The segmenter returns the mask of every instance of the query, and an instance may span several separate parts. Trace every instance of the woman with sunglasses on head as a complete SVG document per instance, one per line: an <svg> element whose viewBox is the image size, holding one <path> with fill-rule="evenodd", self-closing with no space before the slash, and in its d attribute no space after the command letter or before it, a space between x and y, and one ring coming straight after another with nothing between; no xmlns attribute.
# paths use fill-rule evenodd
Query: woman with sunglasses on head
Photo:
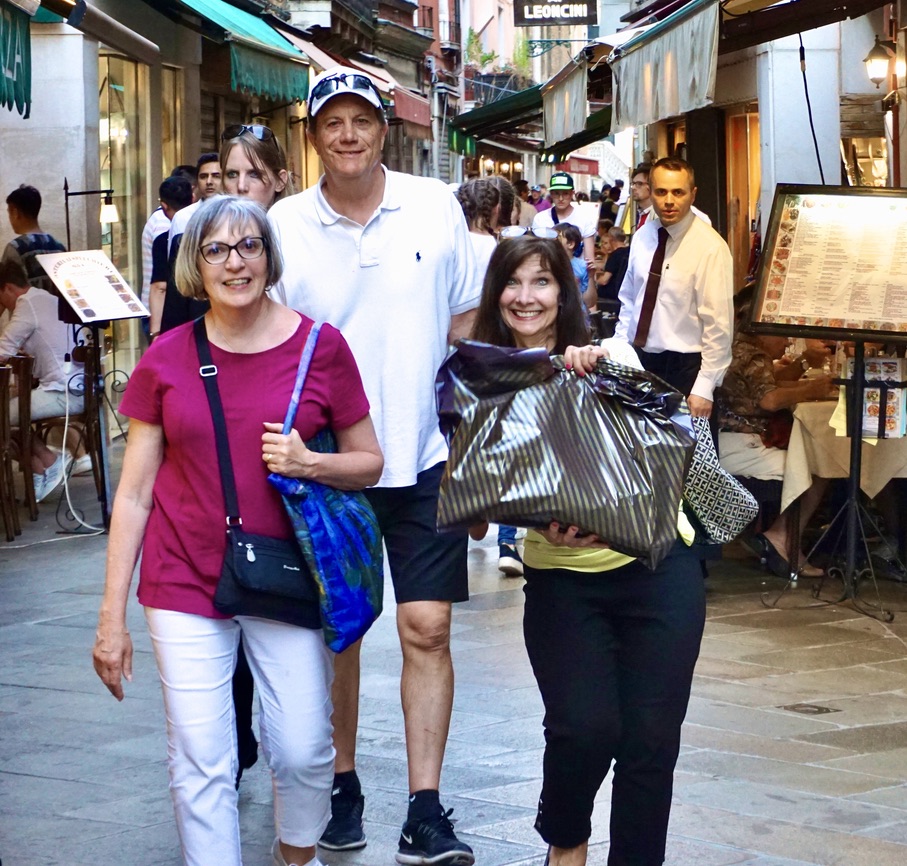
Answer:
<svg viewBox="0 0 907 866"><path fill-rule="evenodd" d="M254 199L267 210L277 201L294 193L292 180L288 171L285 153L270 127L258 125L233 125L226 128L221 137L222 141L220 159L224 177L224 189L227 194Z"/></svg>
<svg viewBox="0 0 907 866"><path fill-rule="evenodd" d="M678 542L653 572L633 558L608 549L607 540L583 533L581 527L552 524L545 530L529 530L525 541L524 634L527 650L545 707L543 781L535 827L549 846L546 866L585 866L595 797L613 762L614 776L611 803L609 866L660 866L663 862L675 764L704 623L705 597L699 562L688 548L694 534L682 514L678 515ZM581 376L593 370L600 356L637 369L641 368L632 346L612 338L592 347L568 254L558 240L529 234L501 242L490 259L472 338L493 345L542 349L564 356L567 367Z"/></svg>
<svg viewBox="0 0 907 866"><path fill-rule="evenodd" d="M120 408L132 421L111 523L106 582L94 652L94 668L115 698L123 700L123 679L132 679L132 644L125 620L132 571L142 551L139 591L161 679L167 716L170 784L184 861L187 866L241 866L241 853L235 779L237 767L231 683L238 644L242 641L260 693L262 745L272 776L278 837L271 848L275 866L316 866L315 846L329 819L334 756L331 722L332 659L321 634L317 600L300 606L307 628L250 616L223 617L212 604L226 550L225 515L213 422L202 377L194 324L184 324L155 341L136 367ZM316 480L343 489L360 489L376 482L384 466L356 365L345 341L333 327L324 324L311 363L293 429L288 436L280 432L312 320L272 300L267 290L280 279L283 267L265 211L257 202L219 195L204 203L188 223L177 261L177 282L184 293L211 302L202 322L216 372L244 531L289 540L294 533L277 491L266 481L269 473ZM310 452L303 443L328 426L339 443L336 455Z"/></svg>
<svg viewBox="0 0 907 866"><path fill-rule="evenodd" d="M256 201L267 210L278 200L294 192L284 152L272 131L268 126L236 124L226 127L221 137L220 163L222 167L224 188L227 194ZM258 746L252 726L254 687L253 678L243 650L240 645L233 680L233 689L238 755L237 788L244 771L255 765L258 758Z"/></svg>

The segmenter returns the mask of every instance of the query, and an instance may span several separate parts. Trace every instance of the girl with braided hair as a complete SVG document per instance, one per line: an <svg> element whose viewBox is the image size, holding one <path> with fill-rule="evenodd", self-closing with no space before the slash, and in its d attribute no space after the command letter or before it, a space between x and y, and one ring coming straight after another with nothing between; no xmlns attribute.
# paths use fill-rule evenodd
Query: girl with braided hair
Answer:
<svg viewBox="0 0 907 866"><path fill-rule="evenodd" d="M511 225L511 218L516 199L515 189L505 178L498 176L468 180L457 189L456 196L461 205L468 224L477 263L478 272L484 277L491 257L497 247L498 233L502 227ZM507 577L521 577L523 573L523 564L516 545L516 527L498 526L499 570ZM470 535L475 540L481 540L487 532L488 524L482 523L470 528Z"/></svg>

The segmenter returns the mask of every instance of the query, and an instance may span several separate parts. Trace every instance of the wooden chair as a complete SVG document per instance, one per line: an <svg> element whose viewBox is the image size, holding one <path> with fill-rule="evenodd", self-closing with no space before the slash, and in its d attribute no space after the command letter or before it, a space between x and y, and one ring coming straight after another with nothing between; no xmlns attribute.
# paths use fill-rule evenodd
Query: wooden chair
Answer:
<svg viewBox="0 0 907 866"><path fill-rule="evenodd" d="M8 366L0 366L0 512L7 541L13 541L17 535L21 533L21 527L19 523L14 483L11 424L10 423L10 386L12 378L12 368Z"/></svg>
<svg viewBox="0 0 907 866"><path fill-rule="evenodd" d="M32 452L32 431L31 408L34 362L34 358L26 355L16 355L8 359L17 383L18 393L18 411L19 425L15 433L19 446L19 461L24 483L24 501L31 521L37 521L38 511L31 458Z"/></svg>

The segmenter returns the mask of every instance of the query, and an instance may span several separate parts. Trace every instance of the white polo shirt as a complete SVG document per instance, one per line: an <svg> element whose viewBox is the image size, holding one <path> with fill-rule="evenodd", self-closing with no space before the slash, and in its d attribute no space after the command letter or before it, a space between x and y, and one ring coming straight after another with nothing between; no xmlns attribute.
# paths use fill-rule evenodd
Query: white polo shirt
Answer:
<svg viewBox="0 0 907 866"><path fill-rule="evenodd" d="M364 227L332 210L322 192L323 176L314 187L274 203L268 217L279 239L285 267L281 284L272 290L275 298L315 319L329 322L340 330L354 354L371 407L371 415L386 462L378 487L397 487L414 485L418 473L446 459L447 448L439 429L434 390L435 375L446 354L451 316L469 311L478 305L481 285L465 218L455 197L442 181L384 170L386 181L383 201Z"/></svg>
<svg viewBox="0 0 907 866"><path fill-rule="evenodd" d="M593 237L596 233L598 224L598 206L588 206L584 203L572 202L572 212L566 217L559 217L559 222L571 224L578 228L583 238ZM538 212L532 223L533 228L543 227L552 228L555 224L553 218L555 211L554 207Z"/></svg>

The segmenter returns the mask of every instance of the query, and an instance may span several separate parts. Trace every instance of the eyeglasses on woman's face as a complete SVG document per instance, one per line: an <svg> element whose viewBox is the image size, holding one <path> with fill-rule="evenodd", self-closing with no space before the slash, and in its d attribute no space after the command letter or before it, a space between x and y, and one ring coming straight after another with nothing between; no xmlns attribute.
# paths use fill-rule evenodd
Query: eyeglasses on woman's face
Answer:
<svg viewBox="0 0 907 866"><path fill-rule="evenodd" d="M553 239L557 238L558 234L554 228L546 227L510 226L506 226L501 229L500 236L503 239L511 239L520 237L526 234L530 234L536 237L547 239Z"/></svg>
<svg viewBox="0 0 907 866"><path fill-rule="evenodd" d="M235 250L242 259L250 260L260 258L265 251L266 244L264 238L259 236L251 236L243 238L235 244L229 244L219 241L214 241L201 245L200 252L204 260L211 265L217 265L226 263L230 256L231 252Z"/></svg>

